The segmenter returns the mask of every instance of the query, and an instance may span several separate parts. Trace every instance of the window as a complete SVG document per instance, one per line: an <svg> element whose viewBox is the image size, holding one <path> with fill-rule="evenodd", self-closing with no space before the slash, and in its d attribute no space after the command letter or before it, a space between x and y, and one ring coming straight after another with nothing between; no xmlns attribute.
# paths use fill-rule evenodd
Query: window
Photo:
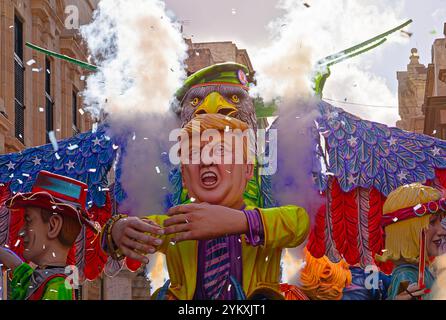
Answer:
<svg viewBox="0 0 446 320"><path fill-rule="evenodd" d="M46 132L48 133L54 130L54 112L53 108L54 106L53 101L51 97L51 61L47 58L46 57L45 66L45 92L46 110L45 108L46 116ZM50 142L48 134L47 134L46 139L48 144Z"/></svg>
<svg viewBox="0 0 446 320"><path fill-rule="evenodd" d="M14 64L15 98L15 137L24 144L24 129L25 123L24 123L25 113L24 98L25 96L24 89L25 91L24 84L25 79L24 74L25 69L23 62L23 24L21 20L16 16L14 20Z"/></svg>
<svg viewBox="0 0 446 320"><path fill-rule="evenodd" d="M72 123L73 135L75 135L79 133L78 124L78 118L77 113L78 115L78 93L76 89L74 89L72 93Z"/></svg>

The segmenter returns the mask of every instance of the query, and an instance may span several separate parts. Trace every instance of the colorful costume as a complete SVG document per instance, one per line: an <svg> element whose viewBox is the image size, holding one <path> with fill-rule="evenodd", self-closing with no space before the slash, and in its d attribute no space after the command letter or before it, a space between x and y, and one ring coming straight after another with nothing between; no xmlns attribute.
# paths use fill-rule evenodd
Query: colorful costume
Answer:
<svg viewBox="0 0 446 320"><path fill-rule="evenodd" d="M280 265L282 249L296 247L305 240L309 226L309 219L304 209L292 206L278 208L258 209L253 212L254 208L249 207L245 209L248 215L258 215L261 219L263 234L263 239L256 239L256 233L262 230L252 231L249 237L229 236L232 249L230 255L230 261L240 265L231 274L240 282L247 297L251 298L259 293L267 293L270 297L283 298L279 283ZM201 283L203 273L196 272L204 267L203 257L205 241L188 241L173 245L168 238L165 238L159 250L166 255L167 263L171 284L169 290L176 298L190 300L195 297L209 299L200 292L201 288L196 285ZM146 217L161 225L167 216L162 215ZM231 282L225 284L226 291Z"/></svg>

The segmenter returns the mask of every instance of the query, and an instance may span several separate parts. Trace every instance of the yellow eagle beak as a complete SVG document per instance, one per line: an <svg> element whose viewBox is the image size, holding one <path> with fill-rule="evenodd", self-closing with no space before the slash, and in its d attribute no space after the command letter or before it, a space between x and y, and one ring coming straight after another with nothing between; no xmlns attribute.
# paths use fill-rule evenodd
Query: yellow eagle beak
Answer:
<svg viewBox="0 0 446 320"><path fill-rule="evenodd" d="M237 108L235 105L228 102L217 92L212 92L207 96L203 102L197 109L194 114L196 115L203 114L221 114L229 116L233 116L237 112Z"/></svg>

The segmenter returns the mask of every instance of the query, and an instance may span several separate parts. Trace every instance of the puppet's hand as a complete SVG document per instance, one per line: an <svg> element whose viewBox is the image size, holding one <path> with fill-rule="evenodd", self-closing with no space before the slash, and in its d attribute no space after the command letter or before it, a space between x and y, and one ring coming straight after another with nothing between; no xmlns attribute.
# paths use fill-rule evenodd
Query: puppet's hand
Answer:
<svg viewBox="0 0 446 320"><path fill-rule="evenodd" d="M115 222L112 228L112 237L114 242L125 256L147 264L149 261L145 254L155 253L158 246L162 244L162 240L147 234L148 233L155 235L160 235L164 234L164 230L150 220L145 220L135 217L126 217Z"/></svg>
<svg viewBox="0 0 446 320"><path fill-rule="evenodd" d="M216 205L212 205L205 203L199 204L190 204L177 206L170 209L167 214L172 217L164 221L165 231L166 235L175 234L171 241L178 242L189 240L204 240L216 238L226 235L235 234L246 234L249 230L248 222L245 215L242 211Z"/></svg>
<svg viewBox="0 0 446 320"><path fill-rule="evenodd" d="M431 293L429 289L419 287L417 283L412 283L407 289L399 294L395 297L395 300L412 300L422 296L425 294Z"/></svg>

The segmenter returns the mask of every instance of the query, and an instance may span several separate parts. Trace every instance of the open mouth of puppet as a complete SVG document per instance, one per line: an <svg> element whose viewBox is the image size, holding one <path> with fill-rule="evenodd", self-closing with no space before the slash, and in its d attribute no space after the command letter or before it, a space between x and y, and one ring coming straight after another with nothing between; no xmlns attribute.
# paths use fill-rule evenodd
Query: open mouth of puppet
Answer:
<svg viewBox="0 0 446 320"><path fill-rule="evenodd" d="M218 177L217 174L211 171L207 171L203 173L202 173L200 177L203 186L208 187L212 187L216 185L218 181Z"/></svg>

